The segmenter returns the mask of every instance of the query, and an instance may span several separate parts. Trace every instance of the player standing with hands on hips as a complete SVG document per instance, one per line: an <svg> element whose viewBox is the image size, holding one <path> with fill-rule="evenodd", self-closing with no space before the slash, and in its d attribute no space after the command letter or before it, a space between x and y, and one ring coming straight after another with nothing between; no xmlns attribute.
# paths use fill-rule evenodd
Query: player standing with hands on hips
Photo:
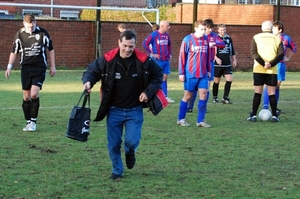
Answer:
<svg viewBox="0 0 300 199"><path fill-rule="evenodd" d="M42 88L43 83L45 79L47 67L47 57L46 50L49 50L50 62L50 69L49 74L51 78L56 74L55 59L54 49L52 43L50 36L46 30L40 27L36 26L36 21L34 16L30 14L26 14L23 19L23 23L24 27L19 30L15 35L13 43L13 47L9 57L9 60L6 72L4 77L9 78L13 64L17 56L17 54L21 52L21 79L23 94L23 101L22 106L24 114L26 121L26 125L23 129L23 131L36 131L36 124L40 105L39 92Z"/></svg>

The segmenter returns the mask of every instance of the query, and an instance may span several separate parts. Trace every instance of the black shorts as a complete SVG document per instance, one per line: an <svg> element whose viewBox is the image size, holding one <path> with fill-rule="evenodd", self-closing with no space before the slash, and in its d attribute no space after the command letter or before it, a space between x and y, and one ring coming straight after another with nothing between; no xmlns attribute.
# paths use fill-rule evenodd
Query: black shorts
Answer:
<svg viewBox="0 0 300 199"><path fill-rule="evenodd" d="M227 67L218 67L214 66L214 77L220 77L228 74L232 74L232 68L231 66Z"/></svg>
<svg viewBox="0 0 300 199"><path fill-rule="evenodd" d="M34 85L40 87L41 90L42 88L42 86L46 76L46 67L25 66L22 66L21 69L21 76L22 90L30 90L32 85Z"/></svg>
<svg viewBox="0 0 300 199"><path fill-rule="evenodd" d="M268 86L277 86L277 74L267 74L257 73L253 73L254 82L254 86L261 86L265 84Z"/></svg>

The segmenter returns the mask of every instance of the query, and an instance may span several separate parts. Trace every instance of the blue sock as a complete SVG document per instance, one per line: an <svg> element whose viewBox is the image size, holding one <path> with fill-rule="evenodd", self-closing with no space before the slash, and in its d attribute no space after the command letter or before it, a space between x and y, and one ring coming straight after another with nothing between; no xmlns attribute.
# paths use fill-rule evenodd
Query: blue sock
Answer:
<svg viewBox="0 0 300 199"><path fill-rule="evenodd" d="M267 86L264 87L263 96L264 101L263 105L263 109L268 109L269 99L268 91Z"/></svg>
<svg viewBox="0 0 300 199"><path fill-rule="evenodd" d="M206 104L208 102L210 95L210 91L208 89L206 99Z"/></svg>
<svg viewBox="0 0 300 199"><path fill-rule="evenodd" d="M185 119L187 107L188 105L188 103L181 100L179 109L178 120Z"/></svg>
<svg viewBox="0 0 300 199"><path fill-rule="evenodd" d="M276 104L278 104L279 96L279 88L276 88L275 94L276 98Z"/></svg>
<svg viewBox="0 0 300 199"><path fill-rule="evenodd" d="M206 100L199 100L198 103L198 116L197 120L198 124L199 122L203 122L205 118L206 110Z"/></svg>
<svg viewBox="0 0 300 199"><path fill-rule="evenodd" d="M168 97L167 88L167 82L165 81L163 81L161 87L166 97Z"/></svg>
<svg viewBox="0 0 300 199"><path fill-rule="evenodd" d="M197 95L197 90L193 91L193 94L191 98L188 103L188 108L189 108L193 109L194 103L196 99Z"/></svg>

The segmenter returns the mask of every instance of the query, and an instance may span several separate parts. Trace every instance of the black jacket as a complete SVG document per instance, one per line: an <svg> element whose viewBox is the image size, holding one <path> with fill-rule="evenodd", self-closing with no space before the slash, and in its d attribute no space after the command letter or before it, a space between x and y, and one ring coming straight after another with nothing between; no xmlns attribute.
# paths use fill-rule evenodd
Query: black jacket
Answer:
<svg viewBox="0 0 300 199"><path fill-rule="evenodd" d="M89 64L87 70L83 74L82 78L83 84L89 81L92 87L99 81L101 80L101 87L100 91L101 95L101 101L100 105L95 121L100 121L104 119L107 113L109 107L112 91L114 84L116 64L117 53L119 53L119 47L106 53L101 57L97 59L93 62ZM161 86L162 82L163 75L161 67L154 62L149 56L135 48L134 53L136 57L136 65L138 76L138 87L140 93L144 92L150 100L156 93Z"/></svg>

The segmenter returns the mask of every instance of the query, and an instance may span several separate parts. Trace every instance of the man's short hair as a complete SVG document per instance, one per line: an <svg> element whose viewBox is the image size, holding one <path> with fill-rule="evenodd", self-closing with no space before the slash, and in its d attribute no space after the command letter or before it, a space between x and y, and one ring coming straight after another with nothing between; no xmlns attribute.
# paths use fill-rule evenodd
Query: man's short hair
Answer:
<svg viewBox="0 0 300 199"><path fill-rule="evenodd" d="M218 26L216 27L221 28L226 28L226 25L224 24L218 24Z"/></svg>
<svg viewBox="0 0 300 199"><path fill-rule="evenodd" d="M284 30L284 26L282 22L280 21L275 21L273 24L273 26L278 27L278 30L283 30L281 32L285 31Z"/></svg>
<svg viewBox="0 0 300 199"><path fill-rule="evenodd" d="M272 31L272 29L273 23L269 20L263 22L261 27L262 31Z"/></svg>
<svg viewBox="0 0 300 199"><path fill-rule="evenodd" d="M125 24L121 23L119 25L118 23L118 28L126 29L126 28Z"/></svg>
<svg viewBox="0 0 300 199"><path fill-rule="evenodd" d="M36 21L34 16L31 14L27 14L23 17L23 21L29 23L35 22Z"/></svg>
<svg viewBox="0 0 300 199"><path fill-rule="evenodd" d="M211 19L205 19L204 22L206 27L211 28L215 27L214 26L213 20Z"/></svg>
<svg viewBox="0 0 300 199"><path fill-rule="evenodd" d="M134 39L136 42L136 35L135 31L129 29L127 30L126 30L120 34L120 36L119 40L122 41L123 37L125 37L125 40L129 40Z"/></svg>
<svg viewBox="0 0 300 199"><path fill-rule="evenodd" d="M196 22L195 20L194 26L195 28L199 26L200 25L201 25L205 26L205 22L202 20L197 20Z"/></svg>

